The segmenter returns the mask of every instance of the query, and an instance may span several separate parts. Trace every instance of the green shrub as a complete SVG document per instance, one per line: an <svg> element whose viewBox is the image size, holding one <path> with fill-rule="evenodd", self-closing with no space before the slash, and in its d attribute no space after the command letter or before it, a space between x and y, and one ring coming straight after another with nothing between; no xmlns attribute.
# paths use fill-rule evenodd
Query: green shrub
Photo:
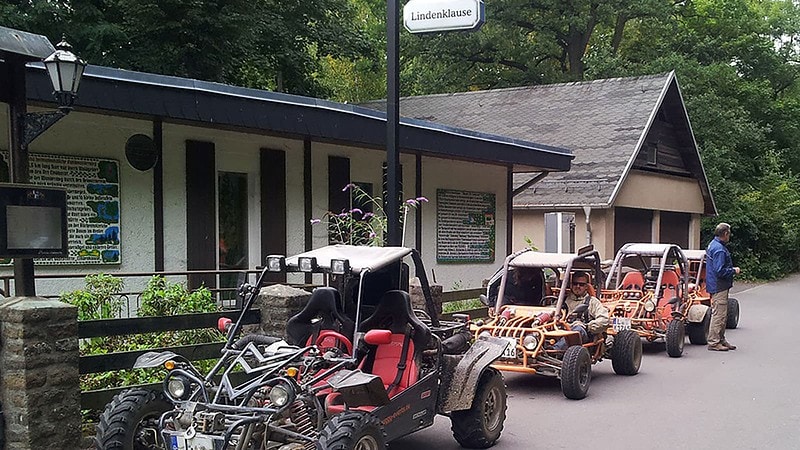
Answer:
<svg viewBox="0 0 800 450"><path fill-rule="evenodd" d="M157 275L151 278L140 296L141 303L137 312L138 317L171 316L175 315L202 312L214 312L219 310L209 290L203 287L190 292L183 283L173 283ZM105 354L110 353L206 343L224 340L224 336L212 329L196 329L84 339L80 343L81 355ZM109 275L99 274L86 276L86 289L61 294L61 301L78 306L79 320L107 319L117 317L122 305L119 295L123 286L123 280ZM162 380L164 374L162 369L135 369L114 371L81 376L81 390L99 389L117 386L158 382ZM214 362L203 362L198 365L202 370Z"/></svg>

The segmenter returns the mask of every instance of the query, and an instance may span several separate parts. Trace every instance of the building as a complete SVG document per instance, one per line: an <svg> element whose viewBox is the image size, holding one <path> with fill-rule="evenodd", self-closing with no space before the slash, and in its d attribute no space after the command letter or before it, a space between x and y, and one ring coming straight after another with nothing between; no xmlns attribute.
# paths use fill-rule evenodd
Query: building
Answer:
<svg viewBox="0 0 800 450"><path fill-rule="evenodd" d="M405 98L401 102L401 115L469 129L487 131L514 138L527 139L573 150L575 157L570 172L514 175L513 248L523 248L527 240L543 251L569 251L588 243L593 244L608 259L626 242L669 242L688 248L700 248L700 217L717 213L675 73L657 75Z"/></svg>
<svg viewBox="0 0 800 450"><path fill-rule="evenodd" d="M68 188L70 258L37 261L36 275L84 272L143 272L255 268L267 254L293 254L329 243L327 227L310 225L313 219L352 207L344 186L353 182L379 196L384 182L386 119L383 113L361 107L284 94L89 65L83 78L74 111L30 144L32 183ZM425 120L402 119L400 147L404 198L426 197L431 201L409 215L404 237L406 245L419 247L426 265L445 289L478 286L509 250L512 172L568 171L572 155L569 150L489 133L462 129ZM30 110L53 107L50 84L41 65L27 66L27 96ZM0 103L0 122L9 123L8 69L0 58ZM36 280L39 295L52 295L74 286L62 280ZM8 127L0 127L0 178L8 159ZM194 276L189 284L230 285L234 281ZM7 278L13 272L7 263L0 273ZM127 284L125 290L136 291L138 286Z"/></svg>

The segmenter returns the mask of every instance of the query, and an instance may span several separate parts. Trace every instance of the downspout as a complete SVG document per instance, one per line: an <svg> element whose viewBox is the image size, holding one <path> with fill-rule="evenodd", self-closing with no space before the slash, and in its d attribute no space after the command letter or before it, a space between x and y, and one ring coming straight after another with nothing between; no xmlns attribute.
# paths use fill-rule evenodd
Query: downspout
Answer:
<svg viewBox="0 0 800 450"><path fill-rule="evenodd" d="M586 236L586 244L588 245L592 244L592 235L590 218L591 210L591 206L583 206L583 210L585 214Z"/></svg>

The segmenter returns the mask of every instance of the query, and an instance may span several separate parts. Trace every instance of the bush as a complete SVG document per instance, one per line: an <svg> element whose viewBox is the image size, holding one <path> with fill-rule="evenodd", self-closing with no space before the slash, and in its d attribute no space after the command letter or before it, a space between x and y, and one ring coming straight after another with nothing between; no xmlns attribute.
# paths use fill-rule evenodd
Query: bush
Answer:
<svg viewBox="0 0 800 450"><path fill-rule="evenodd" d="M140 296L141 304L136 314L140 317L168 316L200 312L214 312L219 310L209 290L204 287L190 292L183 283L171 283L162 276L153 276ZM101 354L205 343L224 340L224 336L212 329L197 329L85 339L80 342L81 355ZM61 300L78 307L79 320L109 319L117 317L123 302L119 297L123 284L122 280L110 275L98 274L85 277L86 289L61 294ZM124 370L85 375L81 376L81 390L88 390L135 384L158 382L162 380L163 371L157 368L142 370Z"/></svg>

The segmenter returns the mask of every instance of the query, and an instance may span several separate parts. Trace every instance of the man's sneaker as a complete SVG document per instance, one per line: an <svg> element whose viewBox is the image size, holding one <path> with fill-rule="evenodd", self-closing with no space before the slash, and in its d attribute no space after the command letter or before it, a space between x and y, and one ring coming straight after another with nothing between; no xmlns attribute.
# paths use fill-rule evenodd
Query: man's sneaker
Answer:
<svg viewBox="0 0 800 450"><path fill-rule="evenodd" d="M728 348L726 349L732 350L736 350L737 348L736 346L731 344L727 342L725 342L720 345L723 345Z"/></svg>
<svg viewBox="0 0 800 450"><path fill-rule="evenodd" d="M708 348L709 351L728 351L729 349L728 347L723 344L719 343L721 344L717 344L709 345Z"/></svg>

